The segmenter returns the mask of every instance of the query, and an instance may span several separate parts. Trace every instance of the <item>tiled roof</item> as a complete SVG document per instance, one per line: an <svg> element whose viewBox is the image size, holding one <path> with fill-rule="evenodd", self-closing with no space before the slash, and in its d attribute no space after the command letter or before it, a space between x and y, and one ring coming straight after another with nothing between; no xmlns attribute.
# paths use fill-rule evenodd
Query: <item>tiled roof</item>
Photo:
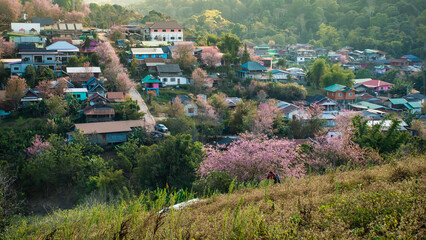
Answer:
<svg viewBox="0 0 426 240"><path fill-rule="evenodd" d="M178 21L159 21L161 22L156 22L149 27L149 28L154 29L182 29L183 27L176 22Z"/></svg>
<svg viewBox="0 0 426 240"><path fill-rule="evenodd" d="M113 101L118 102L124 102L125 93L121 92L107 92L106 95L107 99L110 99L108 100L115 102Z"/></svg>
<svg viewBox="0 0 426 240"><path fill-rule="evenodd" d="M167 64L163 65L156 65L158 73L180 73L181 71L181 70L178 64Z"/></svg>

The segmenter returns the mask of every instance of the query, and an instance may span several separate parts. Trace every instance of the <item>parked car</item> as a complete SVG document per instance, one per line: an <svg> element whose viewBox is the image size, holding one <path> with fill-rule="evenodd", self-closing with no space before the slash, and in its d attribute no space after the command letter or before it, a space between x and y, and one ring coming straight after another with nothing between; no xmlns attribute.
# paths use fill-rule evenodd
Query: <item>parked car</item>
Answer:
<svg viewBox="0 0 426 240"><path fill-rule="evenodd" d="M156 124L154 128L156 131L163 132L167 132L168 130L168 128L163 124Z"/></svg>

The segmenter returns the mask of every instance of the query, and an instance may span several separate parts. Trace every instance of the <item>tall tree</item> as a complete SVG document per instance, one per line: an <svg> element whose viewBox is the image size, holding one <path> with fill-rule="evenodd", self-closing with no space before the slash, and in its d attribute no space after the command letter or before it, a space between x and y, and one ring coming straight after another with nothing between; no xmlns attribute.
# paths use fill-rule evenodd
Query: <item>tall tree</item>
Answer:
<svg viewBox="0 0 426 240"><path fill-rule="evenodd" d="M25 70L24 77L26 80L27 84L30 88L34 88L37 84L37 76L36 71L32 65L28 65Z"/></svg>
<svg viewBox="0 0 426 240"><path fill-rule="evenodd" d="M323 76L328 70L328 66L323 58L319 58L315 60L315 61L310 67L308 80L311 85L317 88L319 88L320 84L320 81Z"/></svg>
<svg viewBox="0 0 426 240"><path fill-rule="evenodd" d="M16 110L21 99L24 95L24 92L27 88L27 86L24 78L13 77L8 80L6 87L6 95L12 102Z"/></svg>

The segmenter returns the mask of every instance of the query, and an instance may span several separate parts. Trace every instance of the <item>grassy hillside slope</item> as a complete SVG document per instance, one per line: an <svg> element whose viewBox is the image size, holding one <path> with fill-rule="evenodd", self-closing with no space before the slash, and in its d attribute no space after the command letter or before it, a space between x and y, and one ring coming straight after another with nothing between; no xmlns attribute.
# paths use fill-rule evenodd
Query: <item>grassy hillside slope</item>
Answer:
<svg viewBox="0 0 426 240"><path fill-rule="evenodd" d="M237 190L230 194L216 195L180 211L171 211L158 215L158 210L162 208L166 198L165 194L158 194L157 199L153 200L143 195L137 200L114 205L98 204L78 207L72 210L59 211L43 218L22 218L16 219L3 237L7 239L221 239L361 239L387 238L420 239L425 236L426 196L426 165L425 156L401 160L369 169L364 169L345 172L334 172L319 176L310 176L299 180L288 179L277 185L262 185L255 189L248 188Z"/></svg>

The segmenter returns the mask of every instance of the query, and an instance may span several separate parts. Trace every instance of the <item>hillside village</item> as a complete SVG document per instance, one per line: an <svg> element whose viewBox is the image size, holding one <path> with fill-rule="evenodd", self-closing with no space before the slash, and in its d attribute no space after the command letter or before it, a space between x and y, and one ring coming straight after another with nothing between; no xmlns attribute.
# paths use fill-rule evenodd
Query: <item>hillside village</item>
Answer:
<svg viewBox="0 0 426 240"><path fill-rule="evenodd" d="M10 79L24 77L29 88L21 89L12 96L6 94L6 90L2 90L1 116L6 117L11 114L19 117L18 111L36 105L57 93L65 99L72 97L81 102L75 127L76 131L91 125L90 129L82 134L101 134L108 140L96 143L113 144L125 142L132 128L141 127L154 132L155 119L164 120L167 116L166 112L155 111L156 118L150 118L149 111L135 116L146 114L142 119L131 119L134 123L129 125L116 115L115 105L136 101L135 110L147 109L143 100L136 95L141 94L146 100L152 90L158 98L163 92L178 89L185 95L179 96L186 116L206 115L205 111L198 111L197 93L205 100L213 93L218 93L225 87L236 87L245 82L256 81L264 83L295 83L304 88L312 86L309 80L309 66L317 59L323 59L342 68L353 72L362 71L378 78L390 72L398 72L406 76L422 72L423 61L414 55L405 55L398 58L387 56L385 52L373 49L356 50L348 46L332 51L322 48L315 48L309 44L299 44L284 46L274 44L257 46L249 42L236 44L240 49L241 55L237 55L238 61L225 59L226 55L216 45L206 46L196 45L192 39L184 39L184 28L175 21L149 23L144 25L124 25L108 31L83 27L81 23L54 23L52 18L35 18L29 23L11 23L11 30L5 37L13 52L9 53L10 58L2 58L4 71L10 72ZM315 94L304 94L295 98L279 96L275 99L277 107L285 119L304 118L306 109L315 104L321 104L323 112L319 118L325 120L325 128L333 132L334 119L345 111L357 111L372 122L383 119L389 113L413 114L421 118L425 96L411 85L396 94L391 93L394 83L369 78L354 78L345 84L331 84L318 89ZM138 94L130 94L130 90L136 88L127 82L117 88L108 82L108 77L112 74L104 74L105 66L101 66L99 61L89 61L97 57L97 47L106 41L110 43L112 38L116 40L112 44L120 57L121 64L132 67L132 82L137 83ZM231 110L239 103L245 100L240 93L226 97L226 102ZM197 65L205 69L203 79L195 80L191 74ZM29 78L37 78L40 72L46 73L42 81L38 80L38 85L30 83ZM108 121L118 121L114 124L119 129L103 130ZM192 86L196 85L195 81L202 81L202 87L195 92L190 90ZM409 125L402 120L401 129L410 131ZM169 99L161 98L161 102L168 101L173 102L174 97ZM3 80L3 89L8 84ZM273 99L267 96L262 101ZM225 82L234 80L233 85ZM125 68L123 73L130 72ZM123 81L118 78L115 82ZM155 136L162 136L161 132Z"/></svg>
<svg viewBox="0 0 426 240"><path fill-rule="evenodd" d="M256 44L231 34L195 36L176 20L133 22L104 29L70 18L64 21L49 17L22 17L6 27L0 38L0 147L2 190L11 195L0 200L0 209L11 209L0 217L0 229L7 229L8 225L17 226L19 215L43 215L59 209L70 209L90 198L105 202L132 201L140 195L160 201L156 194L164 194L163 205L188 200L190 196L203 198L233 191L234 184L240 189L252 186L261 187L270 171L280 175L284 182L335 171L360 169L400 160L406 156L424 158L426 134L426 94L424 60L409 53L396 56L377 49L356 49L348 45L337 49L317 47L309 43L281 45L272 40L265 44ZM420 176L411 167L402 178ZM159 207L148 204L145 211Z"/></svg>

